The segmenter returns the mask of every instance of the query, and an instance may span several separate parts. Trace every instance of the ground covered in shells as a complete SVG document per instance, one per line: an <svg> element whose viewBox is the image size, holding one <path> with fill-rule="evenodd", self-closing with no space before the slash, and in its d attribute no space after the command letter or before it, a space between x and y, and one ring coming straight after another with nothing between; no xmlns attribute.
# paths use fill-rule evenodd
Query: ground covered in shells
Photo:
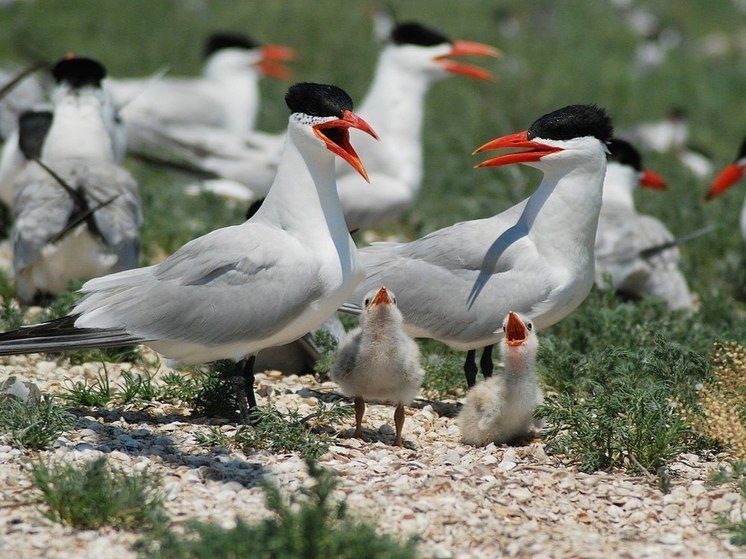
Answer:
<svg viewBox="0 0 746 559"><path fill-rule="evenodd" d="M337 475L336 497L345 499L351 513L403 541L416 535L421 557L605 557L746 557L746 553L729 543L729 535L717 523L718 516L739 522L744 514L742 499L734 486L709 484L710 473L729 459L726 455L681 455L672 466L671 492L663 493L653 480L620 472L585 474L547 454L540 439L521 446L477 448L462 444L453 418L459 403L418 400L407 410L404 448L393 447L392 406L369 404L364 423L367 442L352 438L352 420L333 429L331 445L319 463ZM269 516L260 484L262 479L274 480L287 496L311 482L303 459L294 453L248 452L197 444L197 436L216 428L228 436L237 430L233 421L194 417L188 408L155 402L104 409L79 410L74 428L62 434L49 451L27 452L0 445L0 556L22 558L137 557L131 546L142 534L111 529L75 530L49 520L27 472L34 461L86 460L105 455L110 463L127 471L151 471L159 476L170 523L178 529L189 519L212 521L231 528L239 517L250 522ZM303 416L336 391L333 382L319 382L312 376L284 376L274 371L256 377L260 404L269 402L280 411L297 409ZM37 384L44 393L60 392L69 381L95 379L101 365L87 364L72 367L32 356L6 358L0 362L0 376L19 375ZM106 365L114 383L122 371L138 367L130 364Z"/></svg>

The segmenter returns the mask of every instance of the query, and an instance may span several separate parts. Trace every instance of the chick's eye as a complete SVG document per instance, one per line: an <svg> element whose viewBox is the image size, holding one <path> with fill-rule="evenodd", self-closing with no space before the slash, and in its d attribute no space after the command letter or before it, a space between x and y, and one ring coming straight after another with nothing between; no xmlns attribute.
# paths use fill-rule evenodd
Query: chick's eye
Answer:
<svg viewBox="0 0 746 559"><path fill-rule="evenodd" d="M369 305L371 301L370 298L366 298L364 301L364 306L367 308Z"/></svg>
<svg viewBox="0 0 746 559"><path fill-rule="evenodd" d="M506 331L506 327L504 324L502 327L503 332L505 333Z"/></svg>
<svg viewBox="0 0 746 559"><path fill-rule="evenodd" d="M533 327L533 324L531 322L527 322L526 326L529 331L532 331Z"/></svg>

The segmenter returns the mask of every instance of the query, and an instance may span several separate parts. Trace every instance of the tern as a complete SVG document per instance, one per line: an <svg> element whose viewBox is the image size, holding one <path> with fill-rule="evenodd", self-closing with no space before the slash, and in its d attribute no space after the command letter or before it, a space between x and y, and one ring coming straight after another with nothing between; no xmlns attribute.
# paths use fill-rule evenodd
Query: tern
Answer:
<svg viewBox="0 0 746 559"><path fill-rule="evenodd" d="M158 79L120 79L111 81L112 92L122 108L122 114L130 129L130 149L148 152L152 146L149 142L151 129L185 125L199 125L214 126L241 136L253 129L259 106L259 79L264 75L284 79L291 75L282 63L296 58L293 49L280 45L261 45L243 34L217 33L209 37L205 46L205 59L202 77L165 77Z"/></svg>
<svg viewBox="0 0 746 559"><path fill-rule="evenodd" d="M638 185L655 189L665 189L666 184L660 176L649 170L643 168L641 155L631 144L623 140L614 139L609 142L609 154L603 190L603 198L595 244L596 286L604 288L604 274L611 275L611 286L614 290L637 298L647 295L664 299L670 309L694 310L694 302L685 278L679 267L680 255L678 248L674 246L647 256L648 249L664 245L673 241L674 237L661 221L651 216L639 214L635 208L633 194Z"/></svg>
<svg viewBox="0 0 746 559"><path fill-rule="evenodd" d="M500 352L504 366L504 372L497 377L489 378L477 384L468 392L463 407L456 420L461 431L464 442L478 446L483 446L493 442L497 444L506 443L514 439L529 435L538 423L534 418L534 410L544 401L536 371L536 360L538 348L538 339L531 321L511 311L503 322L502 330L503 338L500 344Z"/></svg>
<svg viewBox="0 0 746 559"><path fill-rule="evenodd" d="M477 372L475 354L476 348L485 348L481 361L483 375L490 376L492 372L491 347L503 337L495 328L511 309L529 318L537 328L544 329L568 315L586 298L594 282L594 242L602 199L603 180L606 164L606 142L613 136L611 121L604 110L592 105L572 105L547 114L535 121L528 130L498 138L483 145L475 153L502 148L529 148L525 151L498 156L480 163L477 168L523 163L543 171L544 177L537 190L528 199L490 218L464 222L442 229L409 243L374 243L360 251L367 278L357 288L353 301L376 285L386 285L398 294L406 329L410 335L436 339L457 350L468 350L465 368L467 384L473 387Z"/></svg>
<svg viewBox="0 0 746 559"><path fill-rule="evenodd" d="M743 177L746 166L746 137L742 142L735 161L727 166L721 171L713 182L706 196L706 200L710 200L721 195ZM740 216L740 227L742 239L746 242L746 201L745 199Z"/></svg>
<svg viewBox="0 0 746 559"><path fill-rule="evenodd" d="M352 99L341 89L328 85L304 83L291 86L285 98L290 111L287 139L277 175L265 202L252 218L240 225L221 228L189 242L159 265L135 269L90 280L80 289L85 296L68 316L58 320L0 335L0 354L25 353L83 347L117 346L144 343L168 358L189 364L231 359L237 362L235 384L243 421L248 420L248 409L256 405L253 389L253 361L260 350L294 341L323 323L350 296L364 274L358 260L357 249L348 232L336 190L333 157L340 156L365 176L364 166L349 142L349 128L355 128L375 136L373 129L352 111Z"/></svg>
<svg viewBox="0 0 746 559"><path fill-rule="evenodd" d="M26 141L19 135L18 147L30 161L13 182L13 226L11 232L15 278L18 298L27 304L64 292L71 279L96 277L136 266L139 252L140 199L137 184L128 172L116 163L116 142L111 130L112 120L111 107L102 86L106 71L98 61L81 56L60 60L51 70L57 82L53 102L54 109L48 129L43 136L47 114L36 114L33 120L41 133Z"/></svg>
<svg viewBox="0 0 746 559"><path fill-rule="evenodd" d="M341 344L337 358L330 371L331 379L340 385L344 394L354 397L356 421L355 436L363 439L362 421L365 410L365 399L375 399L395 402L396 406L394 417L396 432L394 444L403 447L402 434L404 419L404 405L408 405L417 395L424 379L424 372L420 365L420 353L416 342L404 332L402 316L398 309L395 295L384 286L367 293L364 299L360 326L350 331Z"/></svg>
<svg viewBox="0 0 746 559"><path fill-rule="evenodd" d="M483 80L492 79L492 75L486 70L454 60L462 56L499 57L501 52L491 46L475 42L451 39L440 31L418 23L409 22L396 25L379 57L372 84L360 105L359 114L377 130L383 140L377 142L362 136L356 144L361 157L365 162L372 188L362 188L361 178L347 166L337 163L337 186L350 230L376 228L395 220L413 205L420 189L423 173L422 129L425 109L425 97L432 84L453 74ZM239 138L232 138L204 127L198 130L161 131L162 144L171 146L171 151L200 169L245 186L229 185L224 181L205 181L200 187L190 186L191 191L209 190L217 193L228 192L247 201L265 196L282 143L282 136L254 133L248 135L249 147Z"/></svg>

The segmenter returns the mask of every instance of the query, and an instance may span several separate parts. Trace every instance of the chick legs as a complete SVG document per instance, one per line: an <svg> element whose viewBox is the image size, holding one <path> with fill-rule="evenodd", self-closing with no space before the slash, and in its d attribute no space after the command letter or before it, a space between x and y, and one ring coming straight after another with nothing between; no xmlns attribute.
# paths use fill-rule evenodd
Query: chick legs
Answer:
<svg viewBox="0 0 746 559"><path fill-rule="evenodd" d="M394 416L395 425L396 433L394 444L396 446L402 447L403 445L401 434L402 432L404 421L405 416L404 411L404 405L401 403L399 403L396 408Z"/></svg>
<svg viewBox="0 0 746 559"><path fill-rule="evenodd" d="M356 426L354 436L364 440L362 428L362 421L365 411L365 402L362 397L356 396L354 399L355 414Z"/></svg>

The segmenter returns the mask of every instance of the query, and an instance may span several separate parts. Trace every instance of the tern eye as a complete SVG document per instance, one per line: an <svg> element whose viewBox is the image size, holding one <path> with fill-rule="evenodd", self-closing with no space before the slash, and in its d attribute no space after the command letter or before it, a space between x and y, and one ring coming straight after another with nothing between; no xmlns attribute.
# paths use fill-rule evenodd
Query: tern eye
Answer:
<svg viewBox="0 0 746 559"><path fill-rule="evenodd" d="M397 301L396 297L392 297L393 304L396 305L397 305Z"/></svg>
<svg viewBox="0 0 746 559"><path fill-rule="evenodd" d="M503 332L505 333L506 331L506 327L504 324L502 327Z"/></svg>
<svg viewBox="0 0 746 559"><path fill-rule="evenodd" d="M533 330L533 326L532 322L528 321L526 324L528 331L532 331Z"/></svg>
<svg viewBox="0 0 746 559"><path fill-rule="evenodd" d="M364 307L367 308L369 307L371 300L370 298L365 298L364 303Z"/></svg>

